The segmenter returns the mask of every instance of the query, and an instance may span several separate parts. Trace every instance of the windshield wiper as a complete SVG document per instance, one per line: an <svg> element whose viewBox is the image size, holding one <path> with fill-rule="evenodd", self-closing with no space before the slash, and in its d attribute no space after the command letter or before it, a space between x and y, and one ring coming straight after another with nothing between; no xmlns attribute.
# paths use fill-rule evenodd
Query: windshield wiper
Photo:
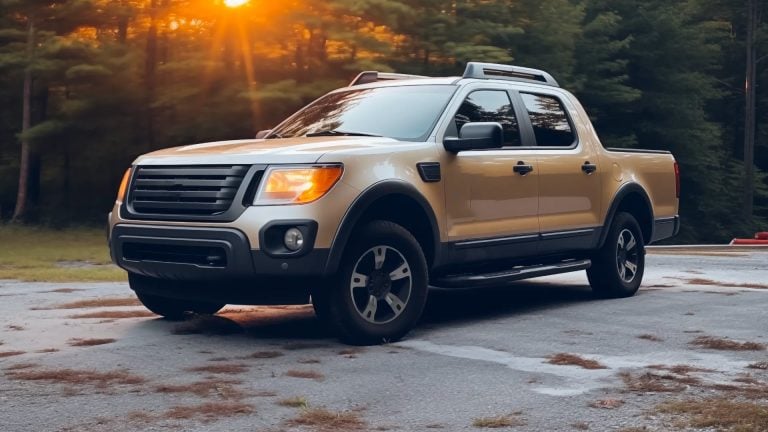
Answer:
<svg viewBox="0 0 768 432"><path fill-rule="evenodd" d="M376 137L380 137L380 135L371 134L358 132L353 132L337 130L327 130L323 131L307 133L306 137L334 136L357 136Z"/></svg>

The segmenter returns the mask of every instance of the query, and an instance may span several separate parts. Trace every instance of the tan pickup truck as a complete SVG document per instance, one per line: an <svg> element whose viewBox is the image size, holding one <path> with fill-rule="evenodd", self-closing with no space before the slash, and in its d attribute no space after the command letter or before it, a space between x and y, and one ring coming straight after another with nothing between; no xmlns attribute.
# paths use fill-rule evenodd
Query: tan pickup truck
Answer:
<svg viewBox="0 0 768 432"><path fill-rule="evenodd" d="M125 175L108 223L112 259L129 273L130 286L149 310L174 320L192 313L215 313L226 304L304 304L311 301L319 318L330 325L346 342L364 344L401 339L417 322L426 303L429 286L458 289L502 285L522 279L586 269L594 293L604 297L628 297L637 292L643 278L645 245L675 235L678 230L679 175L676 162L669 152L603 148L580 102L544 71L497 64L469 63L463 77L433 78L371 72L361 73L350 86L329 92L257 139L209 143L162 150L139 157Z"/></svg>

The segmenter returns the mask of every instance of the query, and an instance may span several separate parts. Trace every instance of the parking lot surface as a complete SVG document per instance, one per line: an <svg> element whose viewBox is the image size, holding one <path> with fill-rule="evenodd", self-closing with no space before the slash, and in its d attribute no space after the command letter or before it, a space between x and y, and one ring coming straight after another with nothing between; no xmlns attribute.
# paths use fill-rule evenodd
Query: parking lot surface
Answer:
<svg viewBox="0 0 768 432"><path fill-rule="evenodd" d="M584 272L542 278L503 288L466 291L432 291L422 324L400 343L361 348L340 344L319 325L310 306L270 307L229 306L216 317L197 317L182 323L160 320L136 304L126 283L59 284L0 281L0 424L3 431L119 431L138 430L305 431L322 430L463 431L498 425L501 430L557 431L582 430L716 430L721 426L696 424L694 415L674 404L718 400L765 404L768 400L768 253L752 251L658 251L648 255L645 281L636 298L598 301L591 296Z"/></svg>

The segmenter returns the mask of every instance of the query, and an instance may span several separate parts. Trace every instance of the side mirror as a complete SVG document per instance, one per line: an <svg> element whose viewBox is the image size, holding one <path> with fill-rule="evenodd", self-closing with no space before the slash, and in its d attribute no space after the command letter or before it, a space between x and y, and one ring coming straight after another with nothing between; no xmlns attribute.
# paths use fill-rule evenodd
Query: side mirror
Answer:
<svg viewBox="0 0 768 432"><path fill-rule="evenodd" d="M267 136L272 132L272 129L268 129L266 130L262 130L257 133L255 138L258 139L263 139Z"/></svg>
<svg viewBox="0 0 768 432"><path fill-rule="evenodd" d="M503 129L500 123L494 122L477 122L473 123L466 123L461 129L459 133L459 138L448 137L444 139L444 146L447 151L454 153L458 153L462 151L501 148L504 144L504 136Z"/></svg>

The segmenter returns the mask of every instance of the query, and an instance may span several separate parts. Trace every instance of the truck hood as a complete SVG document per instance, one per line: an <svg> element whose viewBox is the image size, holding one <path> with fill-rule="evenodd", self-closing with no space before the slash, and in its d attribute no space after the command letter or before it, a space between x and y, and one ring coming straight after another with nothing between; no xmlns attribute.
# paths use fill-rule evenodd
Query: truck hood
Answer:
<svg viewBox="0 0 768 432"><path fill-rule="evenodd" d="M394 139L379 137L303 137L284 139L257 139L215 142L163 149L139 157L134 163L144 165L218 164L261 164L294 163L316 163L325 153L339 153L378 152L400 142ZM402 145L414 144L409 142Z"/></svg>

